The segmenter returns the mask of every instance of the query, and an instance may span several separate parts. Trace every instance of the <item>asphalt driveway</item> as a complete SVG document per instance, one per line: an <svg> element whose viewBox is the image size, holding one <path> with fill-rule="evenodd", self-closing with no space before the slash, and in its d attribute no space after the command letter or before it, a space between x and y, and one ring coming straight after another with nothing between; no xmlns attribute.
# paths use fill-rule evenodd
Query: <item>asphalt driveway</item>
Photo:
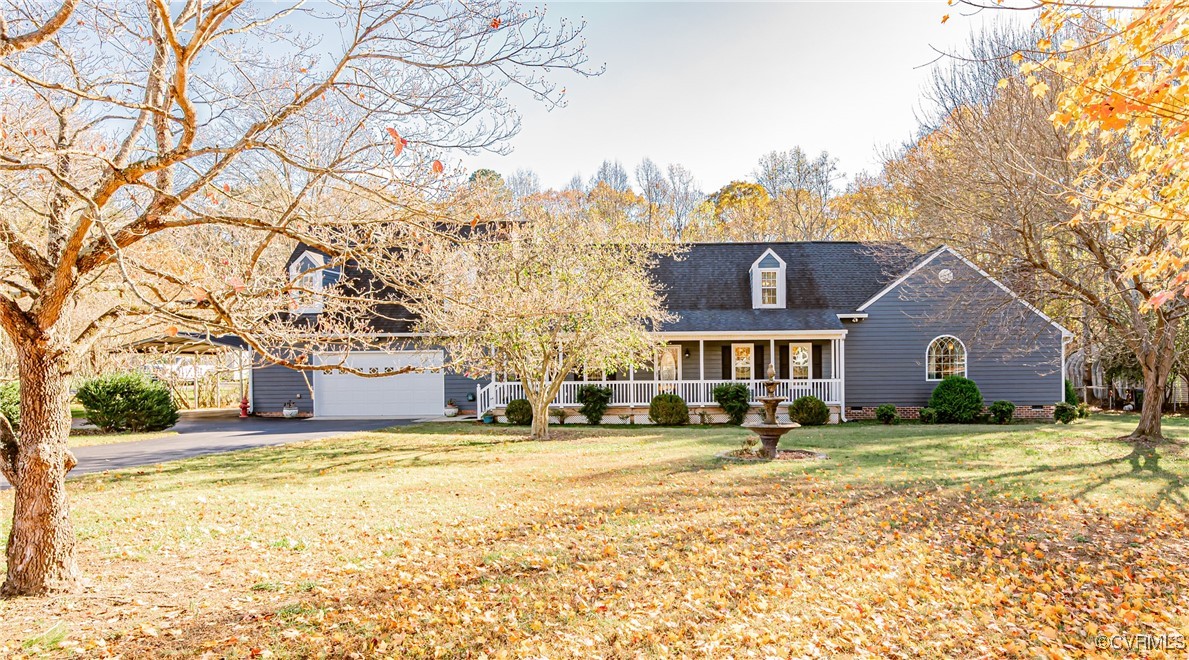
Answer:
<svg viewBox="0 0 1189 660"><path fill-rule="evenodd" d="M322 438L350 432L372 430L394 426L411 424L414 420L347 420L252 418L241 419L230 416L188 418L184 416L174 428L177 434L153 440L83 447L72 449L79 462L69 476L154 464L209 454L291 443ZM0 489L9 486L0 476Z"/></svg>

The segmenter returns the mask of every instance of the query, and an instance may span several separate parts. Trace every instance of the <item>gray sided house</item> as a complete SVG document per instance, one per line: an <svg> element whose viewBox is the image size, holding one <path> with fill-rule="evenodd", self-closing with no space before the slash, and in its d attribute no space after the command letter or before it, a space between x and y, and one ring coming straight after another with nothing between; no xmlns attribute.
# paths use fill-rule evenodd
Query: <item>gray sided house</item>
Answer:
<svg viewBox="0 0 1189 660"><path fill-rule="evenodd" d="M772 364L779 380L777 393L790 399L814 394L831 406L834 421L871 418L877 405L894 403L905 417L915 417L941 379L950 374L966 375L979 385L987 403L1001 399L1014 402L1020 417L1051 417L1054 403L1063 399L1064 347L1070 333L947 246L920 255L898 245L846 242L694 244L681 258L664 260L654 271L676 320L656 332L666 346L652 361L614 374L576 373L564 384L554 405L576 409L578 387L594 381L612 389L613 397L605 422L646 422L648 404L657 393L677 393L690 405L692 422L726 420L713 398L712 389L725 382L744 383L755 398L761 395L767 365ZM325 417L394 417L438 415L450 398L465 412L501 414L508 402L524 394L513 374L493 374L476 380L438 367L449 361L441 350L412 347L411 320L397 305L373 322L377 338L390 338L394 350L351 355L355 367L383 369L411 364L428 367L420 373L378 378L319 372L302 374L280 366L258 366L253 373L253 411L271 414L292 399L306 412ZM299 248L290 260L292 275L307 271L316 252ZM318 308L301 310L314 319Z"/></svg>

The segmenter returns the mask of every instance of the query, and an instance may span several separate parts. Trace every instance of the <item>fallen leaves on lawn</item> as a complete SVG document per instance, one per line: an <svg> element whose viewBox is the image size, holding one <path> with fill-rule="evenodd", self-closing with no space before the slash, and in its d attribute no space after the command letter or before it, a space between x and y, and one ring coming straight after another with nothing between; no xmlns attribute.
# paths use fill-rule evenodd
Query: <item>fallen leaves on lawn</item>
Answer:
<svg viewBox="0 0 1189 660"><path fill-rule="evenodd" d="M69 635L87 655L135 657L188 652L216 657L634 657L638 656L749 657L1096 657L1096 635L1189 634L1189 558L1183 509L1104 506L1054 497L1038 501L985 486L940 487L928 481L844 483L776 464L659 471L636 455L598 454L597 440L575 440L583 461L567 462L499 444L468 472L445 483L431 481L437 454L418 454L415 470L390 469L384 454L335 453L338 463L298 484L312 499L275 493L276 501L237 501L216 488L187 510L198 521L158 552L179 556L173 570L192 569L209 588L174 595L182 608L164 620L157 605L96 608L96 617L109 617L127 626L96 641L79 629ZM133 530L156 530L152 517L125 521ZM137 560L118 556L112 566L132 573ZM138 480L126 487L153 489L150 481ZM391 521L418 521L393 528Z"/></svg>

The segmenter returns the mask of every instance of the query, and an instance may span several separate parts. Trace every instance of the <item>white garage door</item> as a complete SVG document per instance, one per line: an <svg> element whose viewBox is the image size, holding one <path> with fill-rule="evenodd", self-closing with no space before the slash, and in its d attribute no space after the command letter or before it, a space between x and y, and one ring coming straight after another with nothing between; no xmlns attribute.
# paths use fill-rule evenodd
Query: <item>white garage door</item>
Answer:
<svg viewBox="0 0 1189 660"><path fill-rule="evenodd" d="M413 372L382 377L364 377L339 371L314 373L314 417L371 418L385 418L441 416L444 405L444 374L439 371ZM438 351L407 351L392 353L353 353L346 357L345 363L354 369L371 373L390 373L405 367L433 368L442 366L442 353ZM333 364L342 361L342 356L327 355L320 358L320 364Z"/></svg>

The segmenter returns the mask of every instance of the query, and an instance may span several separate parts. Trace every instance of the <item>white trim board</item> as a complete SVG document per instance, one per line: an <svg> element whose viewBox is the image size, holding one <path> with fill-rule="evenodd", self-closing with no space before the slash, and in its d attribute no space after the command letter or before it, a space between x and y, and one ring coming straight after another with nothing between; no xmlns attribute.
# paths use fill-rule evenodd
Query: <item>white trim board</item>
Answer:
<svg viewBox="0 0 1189 660"><path fill-rule="evenodd" d="M655 334L659 337L669 339L775 339L832 339L845 337L849 331L844 330L796 330L774 331L689 331L659 332Z"/></svg>
<svg viewBox="0 0 1189 660"><path fill-rule="evenodd" d="M895 280L874 296L857 308L857 312L863 312L871 305L899 286L911 276L933 261L936 257L945 252L949 253L960 260L1013 298L1061 332L1063 337L1072 337L1073 333L1036 307L1025 300L1005 285L948 245L942 245L926 258Z"/></svg>

